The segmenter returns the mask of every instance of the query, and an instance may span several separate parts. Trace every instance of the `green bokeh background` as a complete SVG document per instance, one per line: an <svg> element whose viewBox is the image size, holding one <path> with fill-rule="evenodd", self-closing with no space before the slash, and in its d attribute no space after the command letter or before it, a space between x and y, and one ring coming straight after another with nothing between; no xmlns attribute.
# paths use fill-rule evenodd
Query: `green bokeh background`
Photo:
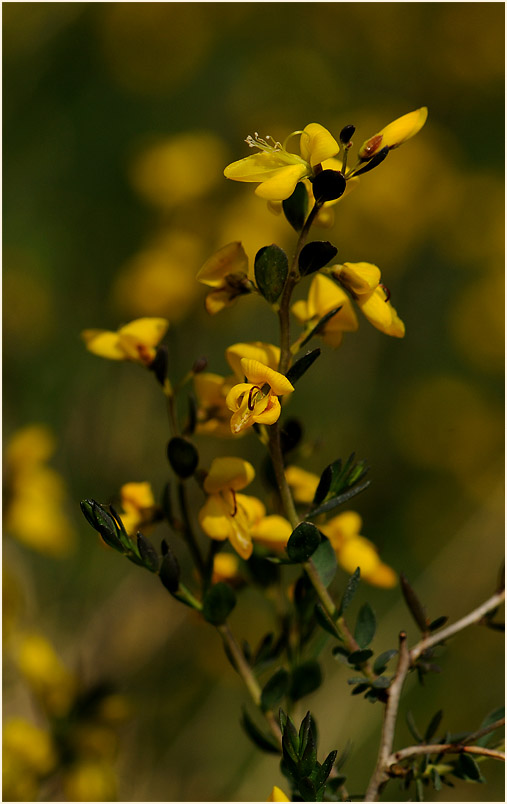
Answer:
<svg viewBox="0 0 507 804"><path fill-rule="evenodd" d="M394 153L337 207L335 227L316 235L337 243L339 260L376 262L408 331L404 340L389 339L361 320L359 333L348 335L339 351L327 349L293 396L288 411L305 423L305 447L296 462L313 472L354 450L370 464L371 488L354 502L364 521L363 533L379 546L383 559L410 578L433 615L461 616L493 592L503 552L503 301L504 6L499 3L6 3L3 8L4 69L4 437L26 424L43 421L55 431L59 446L53 464L66 478L78 544L72 557L58 562L9 542L5 554L30 590L23 620L50 636L61 655L89 680L109 676L130 698L135 715L124 734L118 765L121 800L265 800L275 783L286 787L276 759L258 755L241 730L237 718L247 695L223 654L217 635L179 607L153 578L99 548L77 507L84 496L109 501L125 481L149 479L158 495L169 475L164 453L168 435L163 400L152 378L134 365L102 361L85 351L78 333L89 326L115 329L138 314L117 296L118 281L134 257L160 241L174 263L174 237L184 238L188 272L195 274L208 254L231 239L243 240L249 252L274 240L290 249L294 236L246 186L223 180L222 166L247 154L244 137L255 130L279 139L315 120L336 133L348 122L357 125L356 146L395 117L427 104L429 119L419 136ZM442 676L431 676L421 690L412 677L403 700L397 744L409 744L403 715L409 708L422 724L440 707L450 732L476 727L502 697L503 650L498 633L478 628L459 636L441 660ZM168 336L172 378L180 378L199 355L207 355L211 372L227 373L223 348L235 341L277 339L276 320L257 299L248 299L212 319L203 310L204 289L196 287ZM322 754L351 740L349 792L364 791L376 753L382 710L348 694L346 669L333 662L326 650L324 687L302 703L301 716L310 706L319 724ZM224 155L213 182L189 198L171 196L171 177L166 179L167 199L161 203L140 188L135 167L153 143L205 131ZM398 591L362 589L381 623L374 645L377 652L392 647L401 628L418 638ZM235 630L256 643L269 627L270 609L258 593L247 592L232 617ZM503 800L502 768L485 764L488 787L460 783L435 795L435 800ZM203 467L217 454L240 454L259 467L263 448L250 436L235 443L199 437ZM13 672L7 672L4 705L9 716L27 707ZM259 476L250 493L263 493ZM390 801L403 797L392 784ZM185 551L175 545L185 569ZM195 511L203 502L196 490Z"/></svg>

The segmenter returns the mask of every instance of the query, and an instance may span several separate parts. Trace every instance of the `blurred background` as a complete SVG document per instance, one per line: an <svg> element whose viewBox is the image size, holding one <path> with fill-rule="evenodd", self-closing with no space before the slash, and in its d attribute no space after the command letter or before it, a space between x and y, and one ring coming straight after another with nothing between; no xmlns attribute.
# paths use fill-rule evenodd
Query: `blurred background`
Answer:
<svg viewBox="0 0 507 804"><path fill-rule="evenodd" d="M92 748L85 761L106 760L115 771L96 796L141 801L266 800L274 783L286 788L277 759L254 750L237 721L248 696L227 661L217 634L176 603L152 576L101 547L78 510L81 498L111 501L127 481L150 481L158 499L169 474L165 451L168 435L164 400L152 376L135 365L102 360L86 351L79 334L85 328L113 329L141 315L169 318L170 377L178 381L198 357L206 355L210 372L228 374L223 350L231 343L250 340L277 341L277 324L266 305L251 297L211 319L203 309L205 290L194 277L209 254L232 240L241 240L252 262L258 248L273 242L291 250L295 234L253 194L253 187L224 180L223 166L249 154L243 139L254 131L280 139L316 120L336 134L349 122L356 126L355 146L400 115L427 104L430 118L421 133L374 171L337 207L334 227L314 234L338 245L338 260L377 263L407 330L405 340L389 339L364 320L336 352L327 347L290 401L286 414L304 421L304 443L294 462L319 474L326 464L353 451L370 464L371 487L353 502L363 518L363 534L376 543L384 561L408 576L432 616L460 617L494 593L503 554L503 484L504 6L499 3L10 3L3 6L4 98L4 444L16 437L6 472L4 718L22 718L44 729L25 648L28 634L41 636L56 654L46 666L66 668L89 685L108 680L126 705L107 752ZM431 675L421 691L411 676L402 705L397 745L412 743L403 715L410 709L423 729L436 709L444 709L443 728L453 732L477 728L485 715L501 704L504 674L501 634L477 627L457 637L441 659L442 675ZM347 784L350 794L364 792L377 751L382 708L350 695L347 670L331 658L324 650L325 686L301 703L301 716L311 707L320 729L320 754L352 742ZM373 646L377 652L393 647L402 627L414 643L418 635L397 589L364 588L355 605L370 600L381 624ZM270 609L257 591L247 591L231 617L236 632L256 643L270 626ZM432 796L437 800L504 801L502 768L485 763L488 786L460 783ZM263 449L252 434L238 441L197 437L203 467L217 454L238 454L260 466ZM67 791L67 797L94 799L86 771ZM42 800L62 798L62 789L41 789ZM263 495L260 472L248 493ZM343 588L347 575L339 570L335 589ZM404 797L393 784L389 801ZM185 550L174 544L186 572ZM196 489L195 510L203 503Z"/></svg>

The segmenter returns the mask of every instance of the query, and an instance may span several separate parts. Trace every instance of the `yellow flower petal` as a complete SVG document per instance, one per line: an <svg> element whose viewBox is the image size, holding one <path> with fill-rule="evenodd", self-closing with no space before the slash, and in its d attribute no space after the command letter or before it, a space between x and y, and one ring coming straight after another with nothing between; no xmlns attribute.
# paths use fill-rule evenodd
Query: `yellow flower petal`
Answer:
<svg viewBox="0 0 507 804"><path fill-rule="evenodd" d="M364 142L359 151L359 157L369 159L377 153L383 148L387 146L391 149L397 147L418 133L425 123L427 118L428 112L427 107L422 107L397 119L388 125L375 135Z"/></svg>
<svg viewBox="0 0 507 804"><path fill-rule="evenodd" d="M394 570L389 566L381 562L367 575L363 575L363 579L372 585L384 588L393 588L397 583L397 576Z"/></svg>
<svg viewBox="0 0 507 804"><path fill-rule="evenodd" d="M248 274L248 258L240 241L236 241L223 246L208 259L201 268L197 275L197 280L211 287L220 287L227 275L234 274Z"/></svg>
<svg viewBox="0 0 507 804"><path fill-rule="evenodd" d="M169 326L168 320L164 318L155 318L146 317L137 319L122 327L118 331L119 336L127 336L132 339L147 346L157 346L166 333Z"/></svg>
<svg viewBox="0 0 507 804"><path fill-rule="evenodd" d="M211 538L217 540L224 540L229 538L232 533L232 528L231 519L233 510L219 494L211 494L199 512L198 517L199 523L203 531Z"/></svg>
<svg viewBox="0 0 507 804"><path fill-rule="evenodd" d="M155 501L150 482L130 482L123 485L120 490L121 502L122 506L125 511L133 511L137 512L143 509L150 508L155 506Z"/></svg>
<svg viewBox="0 0 507 804"><path fill-rule="evenodd" d="M356 536L345 541L339 550L337 555L340 565L344 568L347 573L352 574L359 565L361 576L365 578L377 568L380 562L378 554L374 546L369 540L362 536Z"/></svg>
<svg viewBox="0 0 507 804"><path fill-rule="evenodd" d="M240 343L234 344L226 349L225 356L231 368L240 381L244 378L244 372L241 365L241 358L247 358L254 359L273 369L277 368L280 357L280 351L279 347L266 343L258 341L250 343Z"/></svg>
<svg viewBox="0 0 507 804"><path fill-rule="evenodd" d="M263 181L255 190L256 195L269 201L282 201L288 198L293 192L298 182L309 173L305 165L290 165L285 167L278 169L272 177Z"/></svg>
<svg viewBox="0 0 507 804"><path fill-rule="evenodd" d="M338 266L333 270L333 274L349 289L356 294L361 294L373 291L379 284L381 277L381 273L379 269L376 265L365 262L354 263L346 262L342 266Z"/></svg>
<svg viewBox="0 0 507 804"><path fill-rule="evenodd" d="M91 329L82 331L81 336L85 343L87 349L94 354L108 359L117 360L126 360L125 350L122 348L118 334L110 331L95 329Z"/></svg>
<svg viewBox="0 0 507 804"><path fill-rule="evenodd" d="M280 373L272 369L255 359L241 358L240 363L244 374L250 382L261 387L267 382L275 395L281 395L294 391L294 387L286 377Z"/></svg>
<svg viewBox="0 0 507 804"><path fill-rule="evenodd" d="M220 553L214 557L213 568L212 583L217 583L221 581L225 581L232 580L237 577L239 570L239 561L237 555L230 553Z"/></svg>
<svg viewBox="0 0 507 804"><path fill-rule="evenodd" d="M357 300L358 305L363 313L373 326L386 334L399 338L404 337L405 329L403 322L399 318L395 310L387 299L383 288L380 286L370 293L360 295Z"/></svg>
<svg viewBox="0 0 507 804"><path fill-rule="evenodd" d="M240 490L247 486L255 477L255 471L252 465L248 462L238 457L220 457L213 460L208 474L204 482L204 489L208 494L213 494L224 489Z"/></svg>
<svg viewBox="0 0 507 804"><path fill-rule="evenodd" d="M230 289L218 289L208 293L205 299L205 308L209 315L213 315L217 314L227 307L232 306L238 299L238 294L231 294Z"/></svg>
<svg viewBox="0 0 507 804"><path fill-rule="evenodd" d="M270 795L267 801L270 802L289 802L290 800L282 790L278 786L274 786Z"/></svg>
<svg viewBox="0 0 507 804"><path fill-rule="evenodd" d="M335 551L340 550L344 543L348 540L360 535L362 524L362 520L359 514L354 511L345 511L331 519L324 525L320 529L329 539Z"/></svg>
<svg viewBox="0 0 507 804"><path fill-rule="evenodd" d="M302 469L293 465L286 468L285 473L287 481L293 492L294 499L298 502L308 504L312 502L319 482L319 477L315 474Z"/></svg>
<svg viewBox="0 0 507 804"><path fill-rule="evenodd" d="M253 541L271 550L279 551L284 549L292 533L292 527L288 521L282 517L277 515L271 515L261 519L259 522L252 527L251 533Z"/></svg>
<svg viewBox="0 0 507 804"><path fill-rule="evenodd" d="M270 394L266 398L267 404L260 410L254 407L254 414L253 421L260 424L271 425L277 421L281 413L281 406L278 397Z"/></svg>
<svg viewBox="0 0 507 804"><path fill-rule="evenodd" d="M335 156L339 150L339 145L326 128L316 122L306 125L301 135L300 148L302 157L314 167L316 165L326 160Z"/></svg>

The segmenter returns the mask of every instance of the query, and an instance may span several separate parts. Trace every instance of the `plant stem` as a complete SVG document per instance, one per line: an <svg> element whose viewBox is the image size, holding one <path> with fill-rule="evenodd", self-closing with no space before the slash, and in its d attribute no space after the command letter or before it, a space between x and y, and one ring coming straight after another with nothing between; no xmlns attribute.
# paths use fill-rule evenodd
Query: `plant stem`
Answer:
<svg viewBox="0 0 507 804"><path fill-rule="evenodd" d="M285 514L289 520L293 528L297 526L300 520L297 514L293 498L285 474L285 469L281 447L279 426L277 421L268 428L269 434L269 446L272 463L276 478L279 492Z"/></svg>
<svg viewBox="0 0 507 804"><path fill-rule="evenodd" d="M434 754L458 754L465 753L479 755L505 761L505 753L497 750L475 745L465 745L461 743L441 744L420 745L410 746L394 753L387 757L386 764L388 768L392 765L414 756Z"/></svg>

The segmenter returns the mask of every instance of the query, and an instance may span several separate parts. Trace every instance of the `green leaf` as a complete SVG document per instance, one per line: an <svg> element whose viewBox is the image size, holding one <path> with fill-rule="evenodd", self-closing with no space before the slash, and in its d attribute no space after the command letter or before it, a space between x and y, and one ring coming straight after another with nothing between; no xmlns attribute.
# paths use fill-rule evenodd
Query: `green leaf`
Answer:
<svg viewBox="0 0 507 804"><path fill-rule="evenodd" d="M321 542L321 535L316 526L309 522L301 522L294 530L289 539L286 547L289 558L296 563L302 563L308 560L315 552Z"/></svg>
<svg viewBox="0 0 507 804"><path fill-rule="evenodd" d="M306 372L319 356L321 353L320 347L313 350L308 352L294 363L288 371L287 370L286 377L293 386Z"/></svg>
<svg viewBox="0 0 507 804"><path fill-rule="evenodd" d="M385 676L380 676L372 682L372 687L375 689L387 689L391 684L392 679Z"/></svg>
<svg viewBox="0 0 507 804"><path fill-rule="evenodd" d="M334 657L341 662L348 664L348 660L350 655L351 655L349 651L345 648L341 646L336 646L332 648L332 653Z"/></svg>
<svg viewBox="0 0 507 804"><path fill-rule="evenodd" d="M430 743L438 728L441 722L443 715L443 710L438 710L432 718L425 732L424 737L424 743Z"/></svg>
<svg viewBox="0 0 507 804"><path fill-rule="evenodd" d="M385 670L389 661L398 653L397 649L390 649L380 654L375 660L373 667L373 671L378 675L382 674Z"/></svg>
<svg viewBox="0 0 507 804"><path fill-rule="evenodd" d="M311 511L307 516L307 518L312 518L322 513L325 513L335 508L365 490L370 484L370 480L365 481L365 482L355 486L340 494L328 500L324 503Z"/></svg>
<svg viewBox="0 0 507 804"><path fill-rule="evenodd" d="M368 603L364 603L359 611L355 628L354 637L360 648L364 649L370 644L375 634L376 628L376 620L375 615L371 607Z"/></svg>
<svg viewBox="0 0 507 804"><path fill-rule="evenodd" d="M428 622L425 609L403 573L401 573L400 576L401 589L408 608L420 630L424 633L428 630Z"/></svg>
<svg viewBox="0 0 507 804"><path fill-rule="evenodd" d="M236 597L230 586L226 583L220 582L211 587L204 597L202 613L205 620L216 626L223 624L236 604Z"/></svg>
<svg viewBox="0 0 507 804"><path fill-rule="evenodd" d="M306 276L319 270L330 262L338 252L337 248L328 241L313 241L305 245L301 251L299 257L299 269L302 276Z"/></svg>
<svg viewBox="0 0 507 804"><path fill-rule="evenodd" d="M432 767L430 771L430 775L432 783L434 787L435 791L439 792L442 788L442 783L441 778L436 768Z"/></svg>
<svg viewBox="0 0 507 804"><path fill-rule="evenodd" d="M319 663L313 660L309 660L295 667L292 674L290 689L290 696L294 702L313 692L322 684L322 672Z"/></svg>
<svg viewBox="0 0 507 804"><path fill-rule="evenodd" d="M348 664L355 666L359 666L363 664L370 659L374 652L369 649L355 651L349 654L348 659Z"/></svg>
<svg viewBox="0 0 507 804"><path fill-rule="evenodd" d="M415 783L416 787L416 794L415 801L420 802L424 801L424 788L421 779L417 778Z"/></svg>
<svg viewBox="0 0 507 804"><path fill-rule="evenodd" d="M169 462L173 470L180 478L185 479L191 477L194 473L198 465L199 457L197 450L193 444L185 438L179 437L174 437L169 442L167 448L167 454Z"/></svg>
<svg viewBox="0 0 507 804"><path fill-rule="evenodd" d="M500 720L504 718L505 714L505 708L506 707L502 706L497 708L488 714L484 719L481 724L480 729L486 728ZM493 738L493 732L491 732L485 735L484 735L474 742L478 745L484 746Z"/></svg>
<svg viewBox="0 0 507 804"><path fill-rule="evenodd" d="M363 682L359 684L352 690L351 694L354 695L358 695L364 692L369 689L369 684L363 681Z"/></svg>
<svg viewBox="0 0 507 804"><path fill-rule="evenodd" d="M317 622L322 628L336 638L338 637L336 626L331 623L328 616L324 611L321 605L318 603L315 607L314 611Z"/></svg>
<svg viewBox="0 0 507 804"><path fill-rule="evenodd" d="M273 244L262 248L256 253L254 267L256 283L260 292L269 303L275 303L281 294L287 277L289 265L286 253L277 244Z"/></svg>
<svg viewBox="0 0 507 804"><path fill-rule="evenodd" d="M283 211L287 220L292 227L299 233L303 227L308 213L308 194L305 186L303 182L298 182L292 195L287 199L282 202Z"/></svg>
<svg viewBox="0 0 507 804"><path fill-rule="evenodd" d="M311 559L324 586L328 587L333 579L335 575L337 567L337 561L335 552L329 540L321 534L321 542L312 556Z"/></svg>
<svg viewBox="0 0 507 804"><path fill-rule="evenodd" d="M332 750L325 759L320 768L317 774L317 778L316 780L318 787L321 787L327 780L332 769L337 755L337 750Z"/></svg>
<svg viewBox="0 0 507 804"><path fill-rule="evenodd" d="M454 775L467 781L470 781L478 783L484 783L485 780L481 773L480 769L477 763L470 754L462 753L459 757L457 762L455 765Z"/></svg>
<svg viewBox="0 0 507 804"><path fill-rule="evenodd" d="M165 545L166 551L162 560L159 572L159 576L162 583L171 594L174 594L179 589L180 570L178 562L175 556L166 543Z"/></svg>
<svg viewBox="0 0 507 804"><path fill-rule="evenodd" d="M407 711L406 716L406 721L408 728L415 740L419 743L423 743L423 737L416 725L411 711Z"/></svg>
<svg viewBox="0 0 507 804"><path fill-rule="evenodd" d="M278 754L280 750L279 746L275 739L271 735L263 733L250 717L246 709L244 709L241 724L247 735L258 748L267 753L274 753Z"/></svg>
<svg viewBox="0 0 507 804"><path fill-rule="evenodd" d="M290 682L290 677L288 671L281 667L268 681L264 687L261 694L261 706L264 711L272 709L284 696L288 690Z"/></svg>
<svg viewBox="0 0 507 804"><path fill-rule="evenodd" d="M339 616L343 615L355 596L360 580L360 569L358 566L350 578L349 579L339 607Z"/></svg>
<svg viewBox="0 0 507 804"><path fill-rule="evenodd" d="M446 616L440 616L431 622L428 626L428 631L432 632L440 628L448 621L448 617Z"/></svg>
<svg viewBox="0 0 507 804"><path fill-rule="evenodd" d="M191 435L194 433L197 423L197 401L195 395L192 393L187 393L187 412L188 410L187 420L184 429L184 435Z"/></svg>
<svg viewBox="0 0 507 804"><path fill-rule="evenodd" d="M159 567L159 556L152 544L142 533L138 532L137 535L137 544L140 556L144 567L150 571L156 573Z"/></svg>

